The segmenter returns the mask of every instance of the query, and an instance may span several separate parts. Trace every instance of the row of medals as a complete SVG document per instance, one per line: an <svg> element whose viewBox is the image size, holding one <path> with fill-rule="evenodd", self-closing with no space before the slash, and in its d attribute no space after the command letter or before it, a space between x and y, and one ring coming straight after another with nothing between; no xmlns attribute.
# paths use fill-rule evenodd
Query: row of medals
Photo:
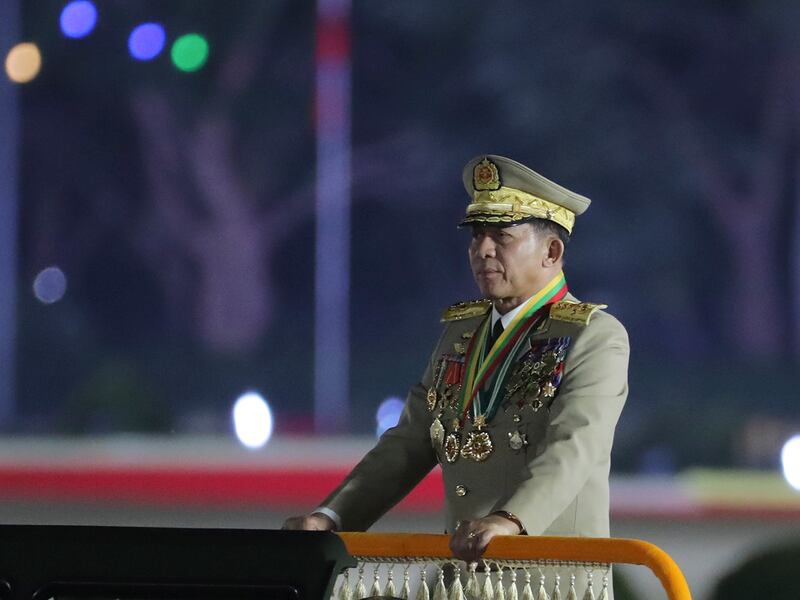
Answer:
<svg viewBox="0 0 800 600"><path fill-rule="evenodd" d="M443 392L438 392L444 376L445 364L449 369L454 364L463 366L464 345L457 343L455 349L459 358L443 358L438 366L433 385L427 392L427 405L430 412L439 410L430 427L431 442L436 449L442 448L446 460L452 464L460 457L478 462L482 462L489 458L495 448L488 432L483 430L486 425L486 415L476 415L473 424L473 431L468 432L462 446L460 432L462 428L462 422L457 416L451 420L451 433L447 435L441 419L446 408L455 411L460 391L463 372L458 374L454 381L446 382ZM556 395L557 387L547 375L554 371L559 362L563 361L564 354L563 350L546 352L536 360L524 361L516 368L506 387L504 405L509 406L513 397L520 396L522 400L512 404L522 409L527 407L536 412ZM526 435L518 429L508 433L508 444L513 451L518 452L529 444ZM515 413L512 420L519 425L521 416Z"/></svg>
<svg viewBox="0 0 800 600"><path fill-rule="evenodd" d="M485 415L477 415L474 419L474 430L467 433L462 446L461 439L462 421L455 416L451 422L451 433L447 434L441 419L443 412L439 413L434 419L430 429L430 435L433 446L437 449L442 448L446 459L449 463L454 463L460 456L478 462L483 462L490 456L494 449L492 441L488 432L483 430L486 424ZM435 388L431 388L428 392L428 401L429 407L433 404L433 411L440 402Z"/></svg>

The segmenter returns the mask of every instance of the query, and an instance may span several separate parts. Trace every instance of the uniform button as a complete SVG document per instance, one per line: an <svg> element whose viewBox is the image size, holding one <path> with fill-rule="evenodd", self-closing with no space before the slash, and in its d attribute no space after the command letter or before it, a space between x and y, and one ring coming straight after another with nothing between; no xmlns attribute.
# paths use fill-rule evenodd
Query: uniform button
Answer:
<svg viewBox="0 0 800 600"><path fill-rule="evenodd" d="M468 492L467 488L465 486L461 485L457 485L456 487L455 485L455 492L457 496L462 497L466 496Z"/></svg>

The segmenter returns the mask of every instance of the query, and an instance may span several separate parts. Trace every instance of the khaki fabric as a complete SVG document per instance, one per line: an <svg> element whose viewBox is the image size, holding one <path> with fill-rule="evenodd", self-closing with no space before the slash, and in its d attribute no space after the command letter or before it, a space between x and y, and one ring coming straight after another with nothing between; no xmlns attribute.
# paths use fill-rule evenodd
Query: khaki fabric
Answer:
<svg viewBox="0 0 800 600"><path fill-rule="evenodd" d="M451 465L432 446L429 429L435 415L428 410L426 397L436 363L470 332L474 332L488 315L447 323L421 381L411 389L399 424L388 431L322 505L334 510L341 518L343 531L366 530L406 494L438 463L442 464L446 501L445 530L452 531L457 520L478 518L497 510L506 510L518 516L530 535L609 536L609 469L614 430L628 393L627 376L629 345L626 329L611 315L598 310L587 326L545 318L529 335L516 357L520 357L540 340L569 338L561 383L551 404L536 411L514 407L500 408L485 430L490 433L495 450L484 463L461 458ZM508 443L508 435L516 430L527 434L528 446L515 452ZM462 433L468 433L472 425L468 424Z"/></svg>

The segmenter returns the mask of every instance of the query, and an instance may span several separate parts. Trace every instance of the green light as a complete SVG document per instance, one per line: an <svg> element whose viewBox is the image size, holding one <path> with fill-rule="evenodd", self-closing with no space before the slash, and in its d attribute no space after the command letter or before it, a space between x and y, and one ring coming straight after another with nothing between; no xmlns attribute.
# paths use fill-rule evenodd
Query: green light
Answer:
<svg viewBox="0 0 800 600"><path fill-rule="evenodd" d="M171 50L171 57L174 64L178 69L187 72L192 72L201 68L207 62L209 51L209 47L208 43L204 37L198 34L193 33L180 36L173 44Z"/></svg>

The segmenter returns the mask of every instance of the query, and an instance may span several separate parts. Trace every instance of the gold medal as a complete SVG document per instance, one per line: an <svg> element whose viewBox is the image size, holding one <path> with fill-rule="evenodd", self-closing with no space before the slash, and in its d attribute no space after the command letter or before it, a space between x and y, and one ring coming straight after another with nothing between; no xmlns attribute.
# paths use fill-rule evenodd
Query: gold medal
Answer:
<svg viewBox="0 0 800 600"><path fill-rule="evenodd" d="M430 427L430 434L431 442L433 446L437 451L441 448L444 441L444 437L445 431L443 426L438 416L434 420Z"/></svg>
<svg viewBox="0 0 800 600"><path fill-rule="evenodd" d="M527 386L526 384L525 391L525 396L532 397L536 397L540 395L541 391L541 387L538 382L534 381L530 381Z"/></svg>
<svg viewBox="0 0 800 600"><path fill-rule="evenodd" d="M548 372L552 372L555 368L559 362L557 353L552 351L547 351L544 355L541 360L543 364L544 369Z"/></svg>
<svg viewBox="0 0 800 600"><path fill-rule="evenodd" d="M427 403L428 409L431 413L435 410L438 399L437 391L436 391L435 387L431 387L427 393Z"/></svg>
<svg viewBox="0 0 800 600"><path fill-rule="evenodd" d="M432 385L427 392L426 398L428 409L431 413L435 410L439 399L438 389L442 382L442 380L447 364L447 359L444 355L439 361L436 367Z"/></svg>
<svg viewBox="0 0 800 600"><path fill-rule="evenodd" d="M450 463L453 463L459 458L460 442L459 436L457 432L453 432L446 437L444 444L445 459Z"/></svg>
<svg viewBox="0 0 800 600"><path fill-rule="evenodd" d="M471 431L467 436L466 441L461 450L461 456L471 459L477 462L483 462L490 456L493 451L493 444L487 431Z"/></svg>

